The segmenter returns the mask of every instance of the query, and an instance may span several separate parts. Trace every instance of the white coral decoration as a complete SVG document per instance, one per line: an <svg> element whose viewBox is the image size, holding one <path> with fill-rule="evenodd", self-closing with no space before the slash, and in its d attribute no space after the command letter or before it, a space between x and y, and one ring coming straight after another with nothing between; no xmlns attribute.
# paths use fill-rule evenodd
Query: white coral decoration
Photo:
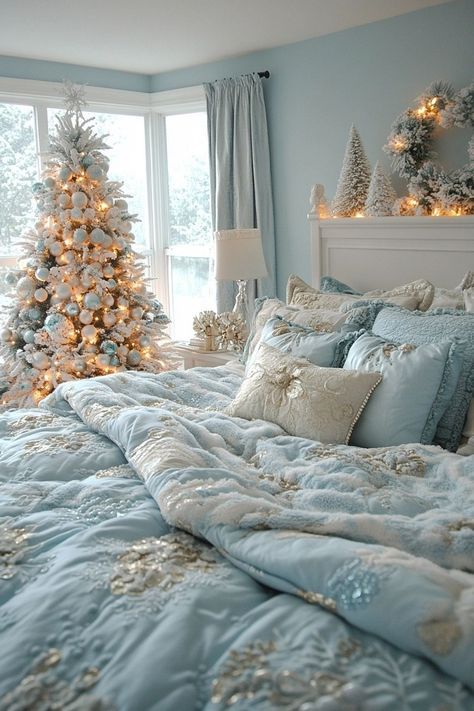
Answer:
<svg viewBox="0 0 474 711"><path fill-rule="evenodd" d="M390 180L382 168L379 162L377 162L374 169L371 180L367 200L365 206L365 214L369 216L387 216L392 214L392 210L396 199L396 194Z"/></svg>
<svg viewBox="0 0 474 711"><path fill-rule="evenodd" d="M241 316L233 312L224 312L218 316L220 343L221 347L225 350L231 347L239 351L243 350L248 333L245 321Z"/></svg>
<svg viewBox="0 0 474 711"><path fill-rule="evenodd" d="M193 318L193 329L197 336L205 337L208 336L217 336L219 333L219 327L217 314L211 310L207 310L201 312Z"/></svg>

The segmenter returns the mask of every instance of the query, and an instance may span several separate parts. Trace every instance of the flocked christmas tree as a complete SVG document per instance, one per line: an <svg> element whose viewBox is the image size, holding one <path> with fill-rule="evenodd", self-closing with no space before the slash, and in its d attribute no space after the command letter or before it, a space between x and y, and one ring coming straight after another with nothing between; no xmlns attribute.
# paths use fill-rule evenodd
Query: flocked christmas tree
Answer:
<svg viewBox="0 0 474 711"><path fill-rule="evenodd" d="M338 182L335 196L332 207L333 216L341 217L353 217L363 212L368 193L370 181L370 166L360 137L353 124L351 127L340 176Z"/></svg>
<svg viewBox="0 0 474 711"><path fill-rule="evenodd" d="M396 199L396 194L389 177L386 174L377 160L371 179L367 198L365 206L365 214L369 216L388 216L392 214L392 210Z"/></svg>
<svg viewBox="0 0 474 711"><path fill-rule="evenodd" d="M9 387L2 397L4 407L36 404L62 382L130 369L158 372L173 366L169 337L164 333L169 320L146 284L142 260L133 248L132 224L137 217L130 214L121 183L107 179L108 161L102 150L108 148L102 137L95 133L92 119L85 119L81 111L85 103L82 89L70 86L66 90L67 113L57 120L56 132L50 139L50 154L41 182L33 185L39 216L34 229L24 237L23 254L16 282L16 299L2 336L1 356Z"/></svg>

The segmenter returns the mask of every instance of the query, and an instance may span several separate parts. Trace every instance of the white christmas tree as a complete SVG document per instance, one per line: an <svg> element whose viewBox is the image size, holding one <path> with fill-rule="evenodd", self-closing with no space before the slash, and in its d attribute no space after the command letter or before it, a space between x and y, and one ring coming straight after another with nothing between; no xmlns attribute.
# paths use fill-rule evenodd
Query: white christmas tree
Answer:
<svg viewBox="0 0 474 711"><path fill-rule="evenodd" d="M121 184L107 178L108 160L102 152L107 146L94 130L91 120L83 117L84 91L70 85L66 90L67 114L57 119L56 133L50 139L51 152L40 182L32 186L40 215L33 230L26 235L16 283L16 299L5 328L1 334L3 367L7 375L8 390L2 395L2 405L6 407L36 404L62 382L131 369L159 372L173 366L169 337L164 333L169 320L146 284L142 260L133 248L134 236L131 230L136 216L130 215Z"/></svg>
<svg viewBox="0 0 474 711"><path fill-rule="evenodd" d="M353 124L350 130L348 142L346 148L342 167L332 207L333 215L341 217L353 217L362 213L366 202L370 180L370 167L360 136Z"/></svg>
<svg viewBox="0 0 474 711"><path fill-rule="evenodd" d="M392 214L392 210L397 196L391 182L378 161L377 160L371 179L367 198L365 206L365 214L369 216L388 216Z"/></svg>

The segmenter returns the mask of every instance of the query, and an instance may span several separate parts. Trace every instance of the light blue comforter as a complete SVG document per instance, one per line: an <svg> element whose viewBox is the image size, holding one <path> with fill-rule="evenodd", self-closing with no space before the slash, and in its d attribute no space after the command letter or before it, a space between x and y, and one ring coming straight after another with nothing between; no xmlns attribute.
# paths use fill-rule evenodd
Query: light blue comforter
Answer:
<svg viewBox="0 0 474 711"><path fill-rule="evenodd" d="M228 417L224 410L241 381L239 374L223 367L162 374L121 374L61 385L40 409L5 413L0 418L0 709L7 711L60 709L140 711L204 709L399 710L442 711L474 709L474 616L474 458L443 453L439 448L414 445L374 450L325 445L288 436L277 425Z"/></svg>

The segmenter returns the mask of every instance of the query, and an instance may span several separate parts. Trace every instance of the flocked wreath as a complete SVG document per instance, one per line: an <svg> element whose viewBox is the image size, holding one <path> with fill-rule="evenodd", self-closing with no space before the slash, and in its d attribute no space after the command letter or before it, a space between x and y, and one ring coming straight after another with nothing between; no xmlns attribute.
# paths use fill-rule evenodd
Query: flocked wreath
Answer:
<svg viewBox="0 0 474 711"><path fill-rule="evenodd" d="M419 97L417 108L409 108L400 115L394 123L386 145L384 149L391 157L393 169L402 177L409 179L409 196L398 200L395 206L395 213L403 215L415 214L434 215L457 214L474 214L474 135L470 140L468 150L469 162L460 169L448 173L433 160L436 156L433 146L438 128L463 127L474 127L474 83L456 92L450 84L442 82L435 82Z"/></svg>

